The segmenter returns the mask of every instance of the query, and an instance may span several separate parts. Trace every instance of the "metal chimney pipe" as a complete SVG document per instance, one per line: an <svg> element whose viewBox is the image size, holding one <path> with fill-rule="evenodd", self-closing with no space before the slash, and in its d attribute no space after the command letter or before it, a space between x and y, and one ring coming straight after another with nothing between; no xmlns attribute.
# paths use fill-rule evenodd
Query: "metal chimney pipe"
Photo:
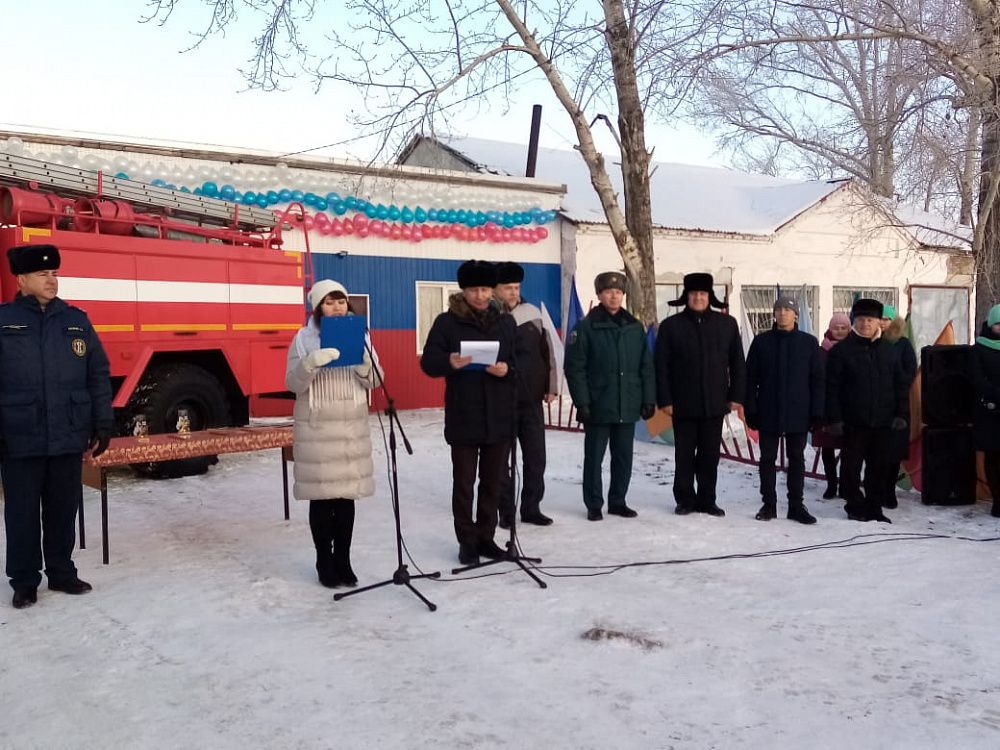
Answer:
<svg viewBox="0 0 1000 750"><path fill-rule="evenodd" d="M525 176L529 178L535 177L537 157L539 135L541 120L542 106L535 104L532 109L532 115L529 138L527 161Z"/></svg>

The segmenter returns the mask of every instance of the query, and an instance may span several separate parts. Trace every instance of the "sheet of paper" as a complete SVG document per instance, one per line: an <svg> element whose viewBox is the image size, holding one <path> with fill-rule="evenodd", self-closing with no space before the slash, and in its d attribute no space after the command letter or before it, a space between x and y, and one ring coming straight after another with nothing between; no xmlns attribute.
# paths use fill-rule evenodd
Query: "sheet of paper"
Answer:
<svg viewBox="0 0 1000 750"><path fill-rule="evenodd" d="M499 351L499 341L461 341L460 355L463 357L471 356L473 365L489 366L496 363Z"/></svg>

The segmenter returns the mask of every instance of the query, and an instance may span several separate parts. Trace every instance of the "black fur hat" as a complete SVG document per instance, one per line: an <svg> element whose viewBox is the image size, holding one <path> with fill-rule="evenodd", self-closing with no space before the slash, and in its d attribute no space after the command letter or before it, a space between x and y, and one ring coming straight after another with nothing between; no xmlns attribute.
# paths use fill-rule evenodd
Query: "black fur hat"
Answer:
<svg viewBox="0 0 1000 750"><path fill-rule="evenodd" d="M471 287L494 287L497 283L497 272L496 267L493 263L477 260L471 260L464 262L457 270L457 281L461 289Z"/></svg>
<svg viewBox="0 0 1000 750"><path fill-rule="evenodd" d="M522 283L525 273L523 267L519 264L515 262L501 262L496 264L496 274L497 272L496 284L501 284Z"/></svg>
<svg viewBox="0 0 1000 750"><path fill-rule="evenodd" d="M595 291L598 295L603 291L607 289L617 289L625 293L627 292L626 276L619 272L604 272L595 276Z"/></svg>
<svg viewBox="0 0 1000 750"><path fill-rule="evenodd" d="M880 319L883 317L883 304L877 300L866 298L859 298L853 303L850 314L852 324L857 316L865 316Z"/></svg>
<svg viewBox="0 0 1000 750"><path fill-rule="evenodd" d="M44 270L57 270L60 266L61 260L58 248L52 245L42 244L44 245L31 245L10 247L7 252L11 273L15 275L26 274Z"/></svg>
<svg viewBox="0 0 1000 750"><path fill-rule="evenodd" d="M686 306L688 293L692 291L700 291L709 293L710 297L709 300L710 306L719 309L726 307L726 304L718 299L715 295L714 290L714 280L712 275L707 273L692 273L684 276L683 283L683 291L678 299L668 302L668 306L679 307Z"/></svg>

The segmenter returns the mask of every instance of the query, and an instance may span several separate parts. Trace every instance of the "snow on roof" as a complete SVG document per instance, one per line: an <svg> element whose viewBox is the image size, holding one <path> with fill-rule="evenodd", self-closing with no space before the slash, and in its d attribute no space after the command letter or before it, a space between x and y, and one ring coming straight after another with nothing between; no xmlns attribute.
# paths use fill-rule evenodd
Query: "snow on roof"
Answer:
<svg viewBox="0 0 1000 750"><path fill-rule="evenodd" d="M927 212L909 204L904 204L887 201L887 210L899 221L900 227L909 232L924 246L967 250L971 250L972 228L949 220L940 215Z"/></svg>
<svg viewBox="0 0 1000 750"><path fill-rule="evenodd" d="M744 173L727 169L671 163L653 162L651 179L653 224L659 228L750 234L769 234L840 187L843 181L798 181ZM587 223L607 223L600 202L590 182L589 173L580 154L575 151L539 147L536 174L540 179L565 183L568 189L563 204L565 216L573 221ZM478 171L523 176L527 150L525 145L472 138L447 137L438 139L440 143L460 155ZM620 197L622 193L621 172L615 157L605 156L613 184Z"/></svg>

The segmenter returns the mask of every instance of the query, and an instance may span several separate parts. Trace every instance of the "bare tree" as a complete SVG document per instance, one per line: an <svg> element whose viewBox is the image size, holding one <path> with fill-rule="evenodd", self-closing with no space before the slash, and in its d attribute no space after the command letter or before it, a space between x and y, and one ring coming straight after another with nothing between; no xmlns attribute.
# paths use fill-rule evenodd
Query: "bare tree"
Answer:
<svg viewBox="0 0 1000 750"><path fill-rule="evenodd" d="M645 118L648 111L664 112L677 97L676 84L665 72L671 48L663 44L669 28L674 40L699 29L664 0L602 0L599 13L592 3L572 0L436 0L432 3L413 3L408 0L351 0L326 4L319 0L206 0L212 16L195 39L195 43L230 26L241 10L254 11L264 20L245 74L251 86L266 89L280 87L284 77L294 75L293 61L314 76L318 86L329 80L349 84L362 93L367 109L354 122L366 132L382 134L382 148L407 141L415 133L433 132L459 107L485 107L487 99L505 101L511 87L523 81L544 80L573 125L577 145L603 209L629 279L632 307L647 327L657 321L649 175L651 154L645 143ZM595 144L591 123L610 110L619 149L624 191L620 203L603 156ZM339 7L347 25L328 29L320 44L322 55L310 52L318 45L302 31L304 18L315 28L333 4ZM149 0L149 19L165 23L181 6L184 0Z"/></svg>

